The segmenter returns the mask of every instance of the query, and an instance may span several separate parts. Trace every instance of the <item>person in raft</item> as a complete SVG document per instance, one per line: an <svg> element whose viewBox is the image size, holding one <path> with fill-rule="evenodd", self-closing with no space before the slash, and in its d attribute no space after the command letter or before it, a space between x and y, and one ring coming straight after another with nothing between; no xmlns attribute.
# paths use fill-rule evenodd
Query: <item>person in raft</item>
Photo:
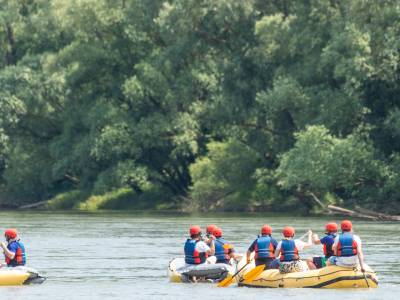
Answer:
<svg viewBox="0 0 400 300"><path fill-rule="evenodd" d="M265 269L270 268L271 263L275 260L275 251L278 243L272 236L272 228L268 225L264 224L261 229L261 235L256 239L253 242L248 249L246 254L248 264L250 261L251 253L255 251L255 265L257 266L265 264Z"/></svg>
<svg viewBox="0 0 400 300"><path fill-rule="evenodd" d="M286 273L306 271L310 269L309 268L306 261L300 260L299 251L312 246L312 231L308 231L308 241L304 242L299 239L294 239L295 234L295 230L292 226L288 226L282 229L283 239L278 244L275 251L275 255L276 257L280 256L279 269L281 273Z"/></svg>
<svg viewBox="0 0 400 300"><path fill-rule="evenodd" d="M364 256L362 250L362 245L360 237L353 233L353 227L351 221L347 220L343 220L341 224L341 229L342 233L337 236L334 241L333 247L332 247L335 255L330 257L328 261L327 260L327 265L335 265L347 267L354 267L360 265L361 271L365 272Z"/></svg>
<svg viewBox="0 0 400 300"><path fill-rule="evenodd" d="M191 226L189 230L190 238L186 242L184 246L185 262L190 265L197 265L205 263L209 255L214 255L215 251L215 246L213 241L215 237L211 235L209 239L212 240L209 247L205 242L200 239L202 239L201 232L201 228L198 226Z"/></svg>
<svg viewBox="0 0 400 300"><path fill-rule="evenodd" d="M26 263L26 259L25 248L23 244L18 237L18 233L16 229L7 229L5 232L5 236L7 244L3 242L0 244L3 249L4 254L7 267L11 267L24 266Z"/></svg>
<svg viewBox="0 0 400 300"><path fill-rule="evenodd" d="M326 266L326 262L330 257L334 255L333 249L333 245L336 237L337 236L338 226L336 223L332 222L325 225L325 236L319 240L318 234L313 234L312 238L314 245L323 245L323 250L324 256L317 256L312 258L308 263L310 269L318 269L322 268Z"/></svg>
<svg viewBox="0 0 400 300"><path fill-rule="evenodd" d="M204 241L205 241L207 245L211 246L212 239L209 237L213 236L214 230L218 228L215 224L211 224L206 226L206 235L204 239Z"/></svg>
<svg viewBox="0 0 400 300"><path fill-rule="evenodd" d="M213 232L213 236L215 237L214 243L215 247L215 251L216 263L219 263L230 264L231 260L231 258L236 259L240 258L239 257L235 252L235 250L232 244L227 241L222 237L223 233L222 229L217 227Z"/></svg>

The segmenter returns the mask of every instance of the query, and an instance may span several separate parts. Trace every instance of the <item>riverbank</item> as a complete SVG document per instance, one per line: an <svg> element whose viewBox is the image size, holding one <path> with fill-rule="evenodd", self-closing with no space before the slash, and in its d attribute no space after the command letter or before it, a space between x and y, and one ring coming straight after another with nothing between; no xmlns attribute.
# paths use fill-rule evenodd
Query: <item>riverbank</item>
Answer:
<svg viewBox="0 0 400 300"><path fill-rule="evenodd" d="M6 209L53 211L74 211L87 212L110 211L141 211L164 212L193 215L205 213L209 214L214 213L237 213L241 215L245 213L253 214L256 213L285 214L289 216L338 216L371 220L376 221L400 221L400 216L386 214L370 210L356 205L351 209L344 208L330 204L326 205L313 195L317 205L311 209L307 210L308 206L302 206L301 203L294 203L275 205L256 205L250 201L247 206L213 208L200 208L193 200L185 198L182 202L171 201L167 198L155 197L139 197L132 189L126 188L122 188L99 195L91 195L90 193L78 190L74 190L59 194L51 199L29 204L17 206L6 205L1 208Z"/></svg>

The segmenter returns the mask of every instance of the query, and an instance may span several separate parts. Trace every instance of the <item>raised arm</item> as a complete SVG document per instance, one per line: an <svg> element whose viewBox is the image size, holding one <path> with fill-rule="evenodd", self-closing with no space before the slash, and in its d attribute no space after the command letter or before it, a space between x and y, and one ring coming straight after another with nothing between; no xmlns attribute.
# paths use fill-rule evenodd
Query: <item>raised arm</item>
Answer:
<svg viewBox="0 0 400 300"><path fill-rule="evenodd" d="M310 229L308 232L308 237L307 242L303 242L303 244L304 248L308 248L312 246L313 246L312 237L312 232Z"/></svg>
<svg viewBox="0 0 400 300"><path fill-rule="evenodd" d="M316 245L317 245L321 244L321 240L319 238L317 234L313 234L312 237L312 242Z"/></svg>
<svg viewBox="0 0 400 300"><path fill-rule="evenodd" d="M208 254L212 256L215 255L215 243L214 238L212 235L210 238L210 246L209 244L210 249L208 253Z"/></svg>

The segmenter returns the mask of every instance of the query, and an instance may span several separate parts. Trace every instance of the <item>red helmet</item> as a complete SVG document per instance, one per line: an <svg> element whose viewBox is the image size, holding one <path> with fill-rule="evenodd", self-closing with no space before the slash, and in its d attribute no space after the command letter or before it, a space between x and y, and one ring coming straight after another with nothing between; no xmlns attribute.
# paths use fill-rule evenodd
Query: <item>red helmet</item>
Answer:
<svg viewBox="0 0 400 300"><path fill-rule="evenodd" d="M207 225L206 229L206 233L210 233L212 234L217 227L216 225L212 224L208 225Z"/></svg>
<svg viewBox="0 0 400 300"><path fill-rule="evenodd" d="M16 238L18 233L16 229L7 229L6 231L5 229L5 234L4 234L6 238L13 239L15 239Z"/></svg>
<svg viewBox="0 0 400 300"><path fill-rule="evenodd" d="M223 234L222 229L217 227L213 232L213 235L216 237L222 237Z"/></svg>
<svg viewBox="0 0 400 300"><path fill-rule="evenodd" d="M352 225L351 221L347 220L343 220L345 221L342 221L341 226L342 231L351 231L352 229Z"/></svg>
<svg viewBox="0 0 400 300"><path fill-rule="evenodd" d="M190 233L190 235L196 235L201 233L201 228L198 226L191 226L189 231Z"/></svg>
<svg viewBox="0 0 400 300"><path fill-rule="evenodd" d="M337 232L338 228L338 225L335 223L334 222L326 224L325 228L327 232Z"/></svg>
<svg viewBox="0 0 400 300"><path fill-rule="evenodd" d="M270 235L272 234L272 229L268 224L267 226L266 224L262 226L261 230L261 234Z"/></svg>
<svg viewBox="0 0 400 300"><path fill-rule="evenodd" d="M284 227L282 232L285 238L286 237L293 237L295 234L295 230L294 228L290 226L285 226L287 227Z"/></svg>

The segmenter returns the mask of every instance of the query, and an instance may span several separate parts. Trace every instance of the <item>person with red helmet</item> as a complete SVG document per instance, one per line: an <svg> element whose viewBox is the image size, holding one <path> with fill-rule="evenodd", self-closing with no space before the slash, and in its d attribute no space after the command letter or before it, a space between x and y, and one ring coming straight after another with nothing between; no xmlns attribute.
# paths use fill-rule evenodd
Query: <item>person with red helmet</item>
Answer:
<svg viewBox="0 0 400 300"><path fill-rule="evenodd" d="M235 259L239 258L236 254L233 245L227 241L222 237L223 233L222 229L217 227L218 228L215 228L213 232L213 236L215 237L214 243L215 247L215 251L216 263L219 263L230 264L231 258Z"/></svg>
<svg viewBox="0 0 400 300"><path fill-rule="evenodd" d="M353 229L352 222L348 220L341 221L341 229L342 233L335 237L334 243L332 247L334 252L334 256L331 256L327 262L327 265L335 265L347 267L354 267L360 265L361 272L365 272L364 256L362 250L362 245L361 240L359 236L353 233Z"/></svg>
<svg viewBox="0 0 400 300"><path fill-rule="evenodd" d="M215 251L215 246L213 241L215 236L210 236L211 243L209 247L202 239L201 232L201 228L198 226L191 226L189 230L190 237L185 243L184 248L185 260L186 264L192 265L196 265L205 263L209 255L214 255Z"/></svg>
<svg viewBox="0 0 400 300"><path fill-rule="evenodd" d="M25 248L23 244L18 237L18 233L16 229L7 229L5 232L5 236L7 243L2 242L0 245L3 249L7 266L10 267L24 266L26 263L26 259Z"/></svg>
<svg viewBox="0 0 400 300"><path fill-rule="evenodd" d="M282 232L283 238L278 244L275 251L275 256L280 258L279 269L281 273L286 273L306 271L309 270L307 263L304 261L300 260L299 251L312 246L312 230L308 231L308 241L304 242L299 239L294 239L295 233L295 229L290 226L284 227Z"/></svg>
<svg viewBox="0 0 400 300"><path fill-rule="evenodd" d="M259 235L257 239L255 239L248 249L246 254L248 264L250 261L251 253L255 251L255 262L256 266L265 265L265 269L270 268L270 264L274 261L275 257L275 250L278 244L276 240L272 236L272 228L266 224L261 227L261 235Z"/></svg>
<svg viewBox="0 0 400 300"><path fill-rule="evenodd" d="M322 238L320 240L317 234L312 235L313 243L316 245L323 245L323 250L324 256L317 256L312 258L308 263L310 269L321 268L326 266L326 262L330 257L334 255L333 248L332 248L337 234L338 226L336 223L332 222L325 225L325 236Z"/></svg>
<svg viewBox="0 0 400 300"><path fill-rule="evenodd" d="M213 235L214 230L218 228L215 224L210 224L206 226L206 235L204 239L204 241L205 241L207 245L211 246L212 239L210 239L211 235L212 237Z"/></svg>

